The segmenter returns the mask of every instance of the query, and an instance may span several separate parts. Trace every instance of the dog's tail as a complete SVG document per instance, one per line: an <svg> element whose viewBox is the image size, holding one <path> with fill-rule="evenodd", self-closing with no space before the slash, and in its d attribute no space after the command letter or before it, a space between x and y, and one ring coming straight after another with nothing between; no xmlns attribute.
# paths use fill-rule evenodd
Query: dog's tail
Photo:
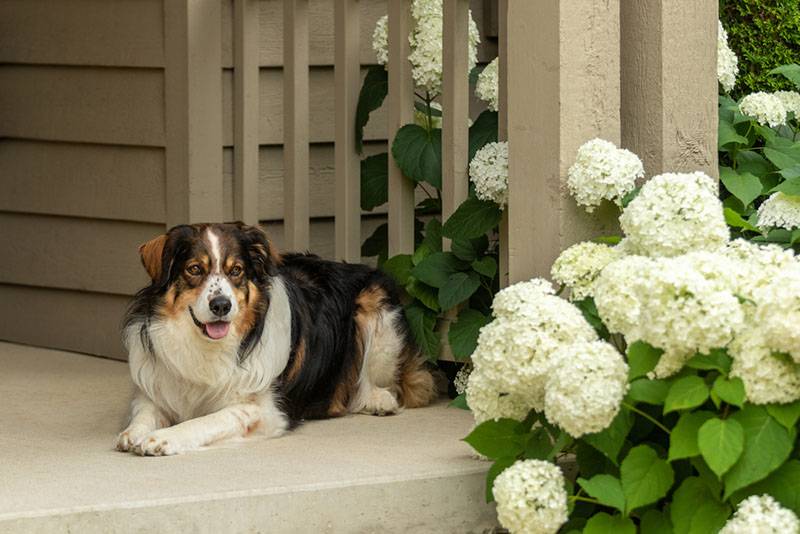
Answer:
<svg viewBox="0 0 800 534"><path fill-rule="evenodd" d="M434 378L428 368L425 360L417 347L413 344L407 344L401 355L400 375L399 380L400 392L400 401L406 408L414 408L428 405L437 398L438 392Z"/></svg>

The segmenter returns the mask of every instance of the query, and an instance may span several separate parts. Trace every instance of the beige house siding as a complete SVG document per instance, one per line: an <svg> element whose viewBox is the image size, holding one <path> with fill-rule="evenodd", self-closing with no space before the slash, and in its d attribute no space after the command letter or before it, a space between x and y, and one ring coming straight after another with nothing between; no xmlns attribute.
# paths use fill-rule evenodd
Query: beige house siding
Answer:
<svg viewBox="0 0 800 534"><path fill-rule="evenodd" d="M164 230L170 205L178 200L167 198L165 70L165 7L162 0L3 0L0 7L0 229L0 339L125 358L117 331L130 296L147 281L136 252L139 244ZM311 250L333 257L334 173L334 33L333 0L309 0L310 167ZM278 245L282 245L283 187L282 0L262 0L259 4L259 184L258 215ZM222 0L222 200L224 219L233 219L233 1ZM370 38L376 20L387 11L386 0L360 1L360 59L365 66L374 61ZM386 149L387 117L384 109L374 113L365 133L367 154ZM362 238L384 220L384 208L362 220ZM481 27L484 0L472 0L473 15ZM496 46L482 47L482 60L496 56Z"/></svg>

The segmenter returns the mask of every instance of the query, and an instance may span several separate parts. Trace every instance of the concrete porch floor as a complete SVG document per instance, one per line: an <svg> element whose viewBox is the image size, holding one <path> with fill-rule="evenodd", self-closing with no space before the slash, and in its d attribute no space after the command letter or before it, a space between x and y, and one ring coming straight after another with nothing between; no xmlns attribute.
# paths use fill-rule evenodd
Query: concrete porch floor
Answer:
<svg viewBox="0 0 800 534"><path fill-rule="evenodd" d="M495 525L494 508L484 502L484 478L488 463L471 458L469 447L460 440L471 428L470 414L441 404L391 417L352 416L334 420L310 422L276 440L253 439L175 457L143 458L111 450L114 437L124 423L131 387L125 363L59 351L0 343L0 532L417 532L481 532Z"/></svg>

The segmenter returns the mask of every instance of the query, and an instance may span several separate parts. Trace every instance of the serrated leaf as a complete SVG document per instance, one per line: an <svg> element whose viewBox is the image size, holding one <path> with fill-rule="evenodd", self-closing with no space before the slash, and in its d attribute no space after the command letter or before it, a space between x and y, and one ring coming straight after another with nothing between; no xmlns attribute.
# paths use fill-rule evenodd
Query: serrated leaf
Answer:
<svg viewBox="0 0 800 534"><path fill-rule="evenodd" d="M370 211L376 207L388 202L388 153L382 153L376 155L370 156L360 161L360 184L361 192L360 203L363 210Z"/></svg>
<svg viewBox="0 0 800 534"><path fill-rule="evenodd" d="M745 401L746 396L744 384L741 379L737 377L729 379L719 376L715 381L712 388L712 392L716 394L721 399L727 403L741 408Z"/></svg>
<svg viewBox="0 0 800 534"><path fill-rule="evenodd" d="M448 333L448 338L451 350L455 358L460 359L468 358L475 350L480 329L491 321L491 317L483 314L476 310L469 308L464 308L459 313L456 321L450 325Z"/></svg>
<svg viewBox="0 0 800 534"><path fill-rule="evenodd" d="M783 76L790 81L800 90L800 65L792 63L779 66L768 72L771 74L779 74Z"/></svg>
<svg viewBox="0 0 800 534"><path fill-rule="evenodd" d="M737 492L731 499L736 504L748 496L753 495L769 494L777 500L785 507L800 515L800 460L792 459L783 464L764 480L749 486Z"/></svg>
<svg viewBox="0 0 800 534"><path fill-rule="evenodd" d="M573 301L573 303L582 313L587 322L595 329L595 330L600 338L607 339L609 333L597 310L595 300L591 297L587 297L578 301Z"/></svg>
<svg viewBox="0 0 800 534"><path fill-rule="evenodd" d="M641 534L673 534L673 528L669 517L663 512L654 509L650 509L642 516L639 527Z"/></svg>
<svg viewBox="0 0 800 534"><path fill-rule="evenodd" d="M420 305L414 304L404 309L405 316L411 331L418 345L425 353L429 359L434 360L438 358L439 352L439 336L434 330L436 322L436 313Z"/></svg>
<svg viewBox="0 0 800 534"><path fill-rule="evenodd" d="M788 404L770 404L765 406L769 414L777 421L787 429L792 429L800 418L800 401L796 401Z"/></svg>
<svg viewBox="0 0 800 534"><path fill-rule="evenodd" d="M800 164L800 145L798 145L798 149L790 148L778 148L766 147L764 150L764 156L779 169L788 169Z"/></svg>
<svg viewBox="0 0 800 534"><path fill-rule="evenodd" d="M772 165L762 156L756 152L751 150L743 150L736 153L735 157L736 161L736 167L739 172L748 173L758 176L763 176L772 170Z"/></svg>
<svg viewBox="0 0 800 534"><path fill-rule="evenodd" d="M793 448L793 441L786 428L782 426L769 415L764 407L752 405L746 405L744 409L733 414L732 418L739 422L744 431L745 437L744 450L740 458L724 477L726 499L734 492L750 484L764 479L777 468L787 459Z"/></svg>
<svg viewBox="0 0 800 534"><path fill-rule="evenodd" d="M724 216L726 223L730 226L754 232L759 232L758 228L753 225L741 217L741 215L730 208L725 206L724 211Z"/></svg>
<svg viewBox="0 0 800 534"><path fill-rule="evenodd" d="M703 458L714 473L720 477L732 467L742 454L744 446L744 431L741 425L734 419L725 420L714 418L705 422L698 431L698 446Z"/></svg>
<svg viewBox="0 0 800 534"><path fill-rule="evenodd" d="M748 139L740 135L739 135L734 127L730 122L723 120L719 120L718 131L718 147L720 150L727 145L731 144L748 145Z"/></svg>
<svg viewBox="0 0 800 534"><path fill-rule="evenodd" d="M369 67L360 91L356 112L355 127L356 146L359 153L361 153L363 146L363 130L368 121L371 112L381 107L382 104L388 93L388 72L382 65Z"/></svg>
<svg viewBox="0 0 800 534"><path fill-rule="evenodd" d="M462 264L452 253L446 252L433 252L420 261L412 270L411 274L416 278L434 288L441 288L447 283L450 276L455 273L461 268Z"/></svg>
<svg viewBox="0 0 800 534"><path fill-rule="evenodd" d="M477 290L480 285L480 280L478 275L474 272L458 272L450 275L446 283L439 289L439 304L443 310L449 310L468 299Z"/></svg>
<svg viewBox="0 0 800 534"><path fill-rule="evenodd" d="M442 188L441 175L441 129L436 129L429 131L417 124L407 124L399 129L392 144L391 150L393 158L402 172L404 176L416 182L426 182L438 189Z"/></svg>
<svg viewBox="0 0 800 534"><path fill-rule="evenodd" d="M673 411L684 410L694 408L701 405L708 399L709 393L709 389L702 378L693 375L681 378L672 383L664 403L664 415Z"/></svg>
<svg viewBox="0 0 800 534"><path fill-rule="evenodd" d="M362 243L361 250L361 255L364 257L369 257L378 256L379 259L378 264L380 265L385 262L388 255L388 223L383 223L376 228L371 236L370 236Z"/></svg>
<svg viewBox="0 0 800 534"><path fill-rule="evenodd" d="M440 308L438 298L437 290L412 277L409 280L405 287L407 293L418 300L427 308L435 312L439 312Z"/></svg>
<svg viewBox="0 0 800 534"><path fill-rule="evenodd" d="M513 419L505 418L487 420L477 426L463 439L479 453L491 459L497 459L503 457L515 457L523 452L527 435L521 422Z"/></svg>
<svg viewBox="0 0 800 534"><path fill-rule="evenodd" d="M400 254L390 258L381 266L381 270L391 276L400 286L404 286L408 283L411 276L411 272L413 265L411 259L411 255L405 254Z"/></svg>
<svg viewBox="0 0 800 534"><path fill-rule="evenodd" d="M615 508L621 512L625 513L625 497L622 490L620 480L613 476L606 474L601 474L595 476L588 480L584 478L578 478L577 482L586 492L590 496L596 499L603 504Z"/></svg>
<svg viewBox="0 0 800 534"><path fill-rule="evenodd" d="M740 173L728 167L719 167L720 179L729 192L742 202L742 205L746 207L761 194L762 185L758 177L748 173Z"/></svg>
<svg viewBox="0 0 800 534"><path fill-rule="evenodd" d="M778 192L782 192L787 195L796 196L800 195L800 178L790 178L780 183L769 191L771 193Z"/></svg>
<svg viewBox="0 0 800 534"><path fill-rule="evenodd" d="M636 527L631 519L618 515L612 516L604 512L600 512L593 515L588 521L583 530L583 534L636 534Z"/></svg>
<svg viewBox="0 0 800 534"><path fill-rule="evenodd" d="M668 457L670 461L698 456L700 453L697 442L698 430L703 424L714 416L711 412L703 411L687 413L682 414L670 435L670 443Z"/></svg>
<svg viewBox="0 0 800 534"><path fill-rule="evenodd" d="M424 237L422 243L430 247L433 252L442 252L442 246L441 223L438 219L434 218L426 223Z"/></svg>
<svg viewBox="0 0 800 534"><path fill-rule="evenodd" d="M525 446L524 457L527 459L547 460L550 455L553 448L553 443L551 437L541 425L530 433Z"/></svg>
<svg viewBox="0 0 800 534"><path fill-rule="evenodd" d="M466 402L466 397L464 393L458 395L453 399L449 402L448 406L465 410L470 410Z"/></svg>
<svg viewBox="0 0 800 534"><path fill-rule="evenodd" d="M486 256L474 261L470 264L473 270L490 279L493 279L497 271L497 263L493 257L489 256Z"/></svg>
<svg viewBox="0 0 800 534"><path fill-rule="evenodd" d="M642 506L656 502L667 494L674 481L674 472L667 461L658 457L657 453L650 447L646 445L640 445L631 449L620 465L620 473L622 486L626 501L626 510L631 511Z"/></svg>
<svg viewBox="0 0 800 534"><path fill-rule="evenodd" d="M493 485L496 478L501 472L512 465L516 460L515 456L499 458L492 464L487 473L486 484L486 503L494 501L493 490Z"/></svg>
<svg viewBox="0 0 800 534"><path fill-rule="evenodd" d="M669 384L663 380L652 380L645 378L641 378L630 383L630 388L628 394L628 398L634 402L640 402L653 405L658 405L663 404L669 389Z"/></svg>
<svg viewBox="0 0 800 534"><path fill-rule="evenodd" d="M463 261L472 262L477 258L477 254L472 245L471 241L467 239L457 239L451 241L451 252Z"/></svg>
<svg viewBox="0 0 800 534"><path fill-rule="evenodd" d="M499 224L502 214L501 210L495 203L470 197L462 203L443 225L443 235L451 239L468 239L477 238L485 234Z"/></svg>
<svg viewBox="0 0 800 534"><path fill-rule="evenodd" d="M476 119L469 129L469 147L468 158L470 162L477 151L488 143L498 141L498 113L488 110L484 110Z"/></svg>
<svg viewBox="0 0 800 534"><path fill-rule="evenodd" d="M627 358L629 369L628 375L630 380L644 376L654 369L664 351L656 348L642 341L637 341L628 346L627 352Z"/></svg>
<svg viewBox="0 0 800 534"><path fill-rule="evenodd" d="M727 374L730 370L732 360L725 350L715 349L708 354L699 353L692 357L686 364L688 368L703 370L716 370L723 374Z"/></svg>
<svg viewBox="0 0 800 534"><path fill-rule="evenodd" d="M633 419L628 409L622 408L614 419L609 427L598 433L584 435L581 439L599 451L609 459L616 466L618 462L618 456L633 425Z"/></svg>
<svg viewBox="0 0 800 534"><path fill-rule="evenodd" d="M705 534L718 531L725 523L730 514L730 507L718 500L703 481L697 477L687 477L673 494L670 512L673 526L676 533L687 534Z"/></svg>

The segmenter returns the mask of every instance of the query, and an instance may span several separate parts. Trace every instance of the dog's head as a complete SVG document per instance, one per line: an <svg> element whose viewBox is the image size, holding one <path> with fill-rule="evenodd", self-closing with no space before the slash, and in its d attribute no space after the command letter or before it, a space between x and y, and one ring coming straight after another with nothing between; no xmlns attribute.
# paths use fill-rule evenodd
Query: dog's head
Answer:
<svg viewBox="0 0 800 534"><path fill-rule="evenodd" d="M275 274L279 260L264 232L260 229L237 222L226 224L199 224L178 226L140 246L139 250L142 262L151 279L151 285L143 291L149 294L152 305L148 313L156 315L165 320L191 320L195 327L194 334L212 343L235 336L241 341L245 350L252 341L248 335L259 325L263 325L264 307L264 293L269 285L269 278Z"/></svg>

